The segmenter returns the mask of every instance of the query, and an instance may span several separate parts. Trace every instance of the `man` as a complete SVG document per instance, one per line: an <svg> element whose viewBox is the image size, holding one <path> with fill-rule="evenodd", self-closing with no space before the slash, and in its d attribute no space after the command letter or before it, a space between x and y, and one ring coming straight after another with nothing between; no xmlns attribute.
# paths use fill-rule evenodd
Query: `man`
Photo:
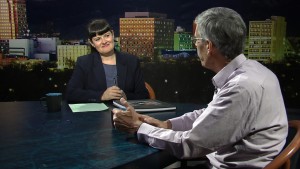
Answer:
<svg viewBox="0 0 300 169"><path fill-rule="evenodd" d="M258 62L248 59L242 54L244 47L247 31L246 26L240 15L231 9L221 7L209 9L203 12L195 18L196 27L194 42L197 48L197 53L203 66L215 72L212 82L216 88L213 99L206 108L187 113L179 117L164 121L160 121L151 117L138 114L124 99L120 99L127 108L126 111L115 109L113 110L115 127L120 130L133 133L137 131L137 136L139 141L147 143L151 146L160 149L165 149L174 155L179 158L194 158L206 155L210 162L211 168L263 168L280 152L284 145L288 130L287 117L278 79L272 72Z"/></svg>

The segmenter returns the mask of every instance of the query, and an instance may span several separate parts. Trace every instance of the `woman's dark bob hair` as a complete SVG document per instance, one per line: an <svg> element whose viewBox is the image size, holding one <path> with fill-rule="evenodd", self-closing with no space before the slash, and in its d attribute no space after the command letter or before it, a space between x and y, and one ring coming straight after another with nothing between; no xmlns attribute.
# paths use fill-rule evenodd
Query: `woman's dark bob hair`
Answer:
<svg viewBox="0 0 300 169"><path fill-rule="evenodd" d="M88 36L91 41L92 39L92 38L98 35L101 35L109 31L112 31L112 28L108 22L104 19L98 19L91 21L88 25L88 34L89 34Z"/></svg>

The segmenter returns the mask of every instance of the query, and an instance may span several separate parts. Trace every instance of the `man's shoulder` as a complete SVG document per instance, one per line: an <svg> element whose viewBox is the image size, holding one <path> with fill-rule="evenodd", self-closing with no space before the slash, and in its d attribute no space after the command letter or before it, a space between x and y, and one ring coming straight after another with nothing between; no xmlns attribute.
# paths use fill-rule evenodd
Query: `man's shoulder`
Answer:
<svg viewBox="0 0 300 169"><path fill-rule="evenodd" d="M252 78L255 81L262 83L266 81L278 81L277 75L274 72L264 65L254 60L250 60L252 61L250 62L249 63L246 73L247 71L248 78Z"/></svg>
<svg viewBox="0 0 300 169"><path fill-rule="evenodd" d="M230 86L234 86L239 90L243 91L242 90L250 92L256 92L261 90L270 84L274 85L278 83L278 81L277 77L273 72L263 65L256 61L248 60L248 62L244 64L238 69L234 71L236 72L229 77L228 85Z"/></svg>

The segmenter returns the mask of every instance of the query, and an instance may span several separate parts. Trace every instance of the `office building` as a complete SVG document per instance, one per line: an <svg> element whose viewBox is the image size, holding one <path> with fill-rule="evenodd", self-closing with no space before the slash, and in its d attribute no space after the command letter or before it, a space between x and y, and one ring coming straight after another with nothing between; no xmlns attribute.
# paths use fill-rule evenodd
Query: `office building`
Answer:
<svg viewBox="0 0 300 169"><path fill-rule="evenodd" d="M115 50L120 51L120 38L115 36L114 40L115 46L114 45Z"/></svg>
<svg viewBox="0 0 300 169"><path fill-rule="evenodd" d="M57 45L61 45L61 40L59 38L55 37L50 37L52 38L37 38L37 43L38 43L36 48L36 52L39 53L56 53L56 47Z"/></svg>
<svg viewBox="0 0 300 169"><path fill-rule="evenodd" d="M12 56L25 57L29 58L33 58L34 50L34 41L31 39L9 39L9 55Z"/></svg>
<svg viewBox="0 0 300 169"><path fill-rule="evenodd" d="M26 14L26 4L25 0L0 0L0 47L0 51L3 55L8 54L9 50L9 39L13 39L20 38L25 35L28 31L27 19Z"/></svg>
<svg viewBox="0 0 300 169"><path fill-rule="evenodd" d="M52 61L57 61L57 45L61 45L61 41L59 38L55 37L50 37L52 38L37 38L35 44L35 49L34 58L37 59Z"/></svg>
<svg viewBox="0 0 300 169"><path fill-rule="evenodd" d="M284 41L286 34L286 22L284 17L278 16L272 16L271 19L268 19L264 21L250 21L249 24L249 41L248 46L249 44L248 53L248 58L256 60L261 62L268 63L278 62L283 61L285 48L284 47Z"/></svg>
<svg viewBox="0 0 300 169"><path fill-rule="evenodd" d="M58 45L57 48L57 68L61 69L66 68L70 68L70 69L74 68L76 62L78 57L84 55L91 53L91 47L88 45Z"/></svg>
<svg viewBox="0 0 300 169"><path fill-rule="evenodd" d="M174 19L167 19L167 15L158 13L146 12L125 12L125 18L120 18L120 51L132 54L142 58L152 59L159 54L162 49L168 49L172 50L174 41Z"/></svg>
<svg viewBox="0 0 300 169"><path fill-rule="evenodd" d="M286 55L289 56L293 56L297 58L297 60L300 60L300 37L290 37L286 39Z"/></svg>
<svg viewBox="0 0 300 169"><path fill-rule="evenodd" d="M26 4L25 0L0 0L0 39L3 40L20 38L24 36L28 32L28 28L26 12Z"/></svg>
<svg viewBox="0 0 300 169"><path fill-rule="evenodd" d="M182 28L178 26L176 29L175 33L174 34L174 51L181 51L194 49L191 38L192 38L192 33L188 32L184 32L186 31Z"/></svg>

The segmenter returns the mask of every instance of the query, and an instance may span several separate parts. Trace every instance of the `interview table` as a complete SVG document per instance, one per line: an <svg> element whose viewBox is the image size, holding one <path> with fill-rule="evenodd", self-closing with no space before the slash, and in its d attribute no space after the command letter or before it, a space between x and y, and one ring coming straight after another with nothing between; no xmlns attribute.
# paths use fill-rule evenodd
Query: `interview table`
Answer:
<svg viewBox="0 0 300 169"><path fill-rule="evenodd" d="M167 152L155 149L147 145L137 142L136 138L132 135L121 132L115 129L112 124L111 109L114 107L108 104L109 108L107 111L73 113L67 103L63 103L61 112L52 113L48 113L45 107L41 105L39 101L26 101L22 102L0 102L0 169L14 169L18 168L27 169L41 169L45 168L55 169L59 168L64 169L82 169L123 168L163 168L178 160ZM177 108L176 112L163 112L150 114L162 120L183 114L182 113L203 107L203 105L187 104L175 104Z"/></svg>

